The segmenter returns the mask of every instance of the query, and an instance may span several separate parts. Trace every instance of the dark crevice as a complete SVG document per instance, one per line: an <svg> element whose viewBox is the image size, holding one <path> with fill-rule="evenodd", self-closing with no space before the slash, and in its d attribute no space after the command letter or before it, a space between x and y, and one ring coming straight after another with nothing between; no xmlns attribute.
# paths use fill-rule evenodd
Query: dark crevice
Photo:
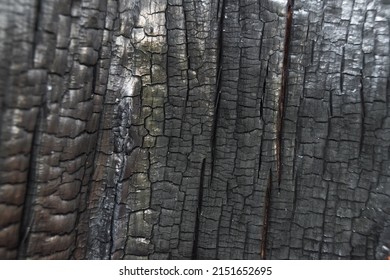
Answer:
<svg viewBox="0 0 390 280"><path fill-rule="evenodd" d="M262 93L264 99L264 97L266 92L267 80L269 72L269 61L267 61L266 71L264 79Z"/></svg>
<svg viewBox="0 0 390 280"><path fill-rule="evenodd" d="M340 69L340 85L339 85L341 93L343 92L344 78L345 61L345 47L342 47L342 53Z"/></svg>
<svg viewBox="0 0 390 280"><path fill-rule="evenodd" d="M263 98L261 98L260 101L260 109L259 107L260 113L260 118L264 123L263 112L264 106L263 102Z"/></svg>
<svg viewBox="0 0 390 280"><path fill-rule="evenodd" d="M35 122L31 143L30 155L28 164L29 168L27 178L26 188L19 232L18 243L17 259L26 259L30 232L34 222L34 213L33 206L36 193L35 175L36 169L36 164L38 152L38 145L40 141L40 122L44 114L45 102L45 96L43 96L41 103ZM41 0L36 0L34 32L31 55L31 66L34 67L34 62L36 50L36 46L38 45L39 27L42 5Z"/></svg>
<svg viewBox="0 0 390 280"><path fill-rule="evenodd" d="M363 71L361 71L360 80L360 96L361 114L361 129L359 149L359 159L362 152L364 144L365 125L365 120L366 112L365 107L364 90L364 86L363 81L364 83ZM363 64L364 66L364 62L363 60Z"/></svg>
<svg viewBox="0 0 390 280"><path fill-rule="evenodd" d="M37 0L36 3L35 15L34 32L33 40L32 45L32 53L31 51L32 57L32 65L34 68L34 63L36 48L38 44L39 27L41 10L42 10L42 5L41 0Z"/></svg>
<svg viewBox="0 0 390 280"><path fill-rule="evenodd" d="M93 67L93 70L91 88L91 96L93 96L95 94L97 81L98 70L98 66L99 60L98 61ZM100 49L99 52L99 56L100 58L101 51Z"/></svg>
<svg viewBox="0 0 390 280"><path fill-rule="evenodd" d="M310 62L313 66L314 63L314 59L315 47L315 42L313 39L311 42L311 47L310 58Z"/></svg>
<svg viewBox="0 0 390 280"><path fill-rule="evenodd" d="M216 93L214 103L214 114L212 131L211 140L211 165L210 184L213 177L214 167L215 155L216 151L215 149L216 145L217 127L219 112L221 96L221 90L222 62L222 58L223 54L222 50L223 42L223 29L225 13L225 1L223 0L221 6L218 2L218 6L220 6L221 11L217 11L219 15L220 13L219 24L218 50L219 50L217 61L217 72L216 89Z"/></svg>
<svg viewBox="0 0 390 280"><path fill-rule="evenodd" d="M308 25L306 30L305 41L308 41L310 33L310 25Z"/></svg>
<svg viewBox="0 0 390 280"><path fill-rule="evenodd" d="M190 93L190 82L189 73L191 65L190 63L189 44L189 40L187 22L187 12L185 9L185 5L183 5L184 13L183 12L185 27L185 46L186 64L187 62L186 71L186 76L187 74L186 81L186 91L185 108L189 107L188 106L189 97Z"/></svg>
<svg viewBox="0 0 390 280"><path fill-rule="evenodd" d="M301 172L302 168L301 167L302 163L300 161L299 165L299 169L298 167L297 160L298 142L299 143L297 138L295 138L294 151L293 170L293 182L294 180L293 193L292 212L293 217L295 214L298 192L297 194L298 188L298 178L302 177L301 176Z"/></svg>
<svg viewBox="0 0 390 280"><path fill-rule="evenodd" d="M23 207L21 225L19 231L19 242L18 240L19 247L17 255L17 259L26 259L28 246L29 237L34 220L33 216L34 212L33 206L36 193L35 175L36 171L36 163L38 152L38 144L40 141L40 122L43 113L41 108L38 113L33 133L31 144L31 150L29 161L29 172L28 170L26 189Z"/></svg>
<svg viewBox="0 0 390 280"><path fill-rule="evenodd" d="M204 183L205 171L206 159L204 158L202 162L201 168L200 179L198 194L198 203L196 213L194 231L194 238L192 252L192 259L198 259L198 252L199 236L200 218L202 211L203 195Z"/></svg>
<svg viewBox="0 0 390 280"><path fill-rule="evenodd" d="M291 34L292 29L293 13L293 0L288 0L287 6L286 25L284 46L283 63L282 69L281 88L278 105L279 105L278 109L276 130L277 134L277 143L276 147L277 161L277 173L278 187L280 192L280 188L282 169L282 135L283 125L282 125L285 113L285 101L287 101L288 72L289 62Z"/></svg>
<svg viewBox="0 0 390 280"><path fill-rule="evenodd" d="M269 72L269 59L267 62L266 71L263 83L262 92L262 96L260 102L260 117L264 124L264 116L263 112L264 108L264 104L266 93L267 84L267 80Z"/></svg>
<svg viewBox="0 0 390 280"><path fill-rule="evenodd" d="M268 231L271 202L272 179L272 171L270 168L267 183L267 185L264 202L263 221L263 226L261 240L260 256L264 261L267 257L266 256Z"/></svg>

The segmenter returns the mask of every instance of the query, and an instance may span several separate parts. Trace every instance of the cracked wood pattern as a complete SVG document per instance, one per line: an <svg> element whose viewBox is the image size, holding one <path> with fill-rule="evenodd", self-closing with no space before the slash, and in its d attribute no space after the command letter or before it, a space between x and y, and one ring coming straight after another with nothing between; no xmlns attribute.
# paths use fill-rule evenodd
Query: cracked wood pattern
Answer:
<svg viewBox="0 0 390 280"><path fill-rule="evenodd" d="M390 2L384 0L95 0L3 0L0 7L0 259L386 259L390 254Z"/></svg>

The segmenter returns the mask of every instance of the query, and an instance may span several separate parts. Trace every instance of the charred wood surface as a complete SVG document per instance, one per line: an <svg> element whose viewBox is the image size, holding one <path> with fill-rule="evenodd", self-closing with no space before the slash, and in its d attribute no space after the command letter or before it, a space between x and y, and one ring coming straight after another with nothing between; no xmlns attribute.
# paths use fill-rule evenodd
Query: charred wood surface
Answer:
<svg viewBox="0 0 390 280"><path fill-rule="evenodd" d="M112 0L3 0L0 6L0 259L386 259L390 253L390 2L382 0Z"/></svg>

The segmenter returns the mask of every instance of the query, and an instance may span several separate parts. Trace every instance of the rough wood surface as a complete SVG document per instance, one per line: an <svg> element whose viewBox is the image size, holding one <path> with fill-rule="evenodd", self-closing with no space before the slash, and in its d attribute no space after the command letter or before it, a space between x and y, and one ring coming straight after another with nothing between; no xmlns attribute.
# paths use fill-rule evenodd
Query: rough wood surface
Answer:
<svg viewBox="0 0 390 280"><path fill-rule="evenodd" d="M390 254L390 3L386 0L186 0L3 0L0 6L0 259L384 259Z"/></svg>

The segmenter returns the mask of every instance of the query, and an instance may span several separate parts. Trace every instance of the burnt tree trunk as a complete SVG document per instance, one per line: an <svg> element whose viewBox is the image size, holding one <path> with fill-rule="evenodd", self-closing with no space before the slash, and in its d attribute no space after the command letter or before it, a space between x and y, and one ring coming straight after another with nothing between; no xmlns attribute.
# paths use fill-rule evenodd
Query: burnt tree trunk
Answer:
<svg viewBox="0 0 390 280"><path fill-rule="evenodd" d="M390 5L386 0L88 0L1 0L0 8L0 259L45 259L386 259L390 249Z"/></svg>

